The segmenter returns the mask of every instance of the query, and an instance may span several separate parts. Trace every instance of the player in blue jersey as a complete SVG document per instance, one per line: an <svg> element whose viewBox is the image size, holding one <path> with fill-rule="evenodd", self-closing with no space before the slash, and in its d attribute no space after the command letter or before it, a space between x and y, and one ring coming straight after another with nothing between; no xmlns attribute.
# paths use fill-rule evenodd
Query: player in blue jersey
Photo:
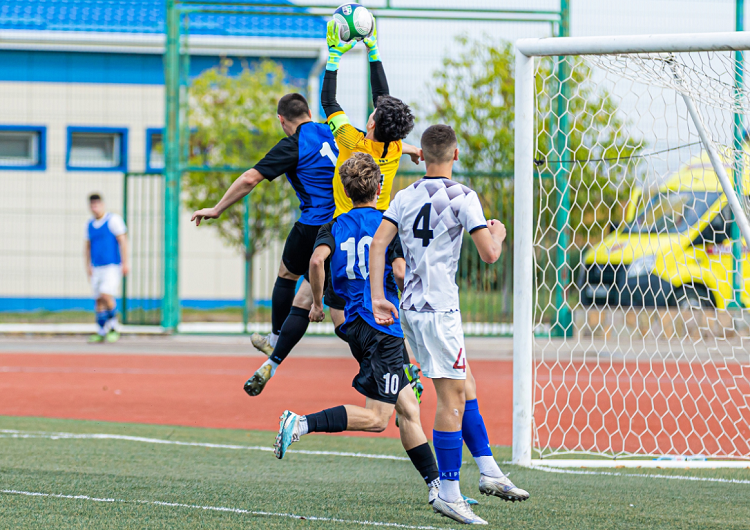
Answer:
<svg viewBox="0 0 750 530"><path fill-rule="evenodd" d="M281 140L253 167L236 179L216 206L196 211L191 218L198 226L203 219L216 219L230 206L245 197L263 180L271 181L285 173L300 202L300 216L287 237L277 278L272 295L272 333L268 336L253 335L251 339L254 346L270 357L275 353L284 358L304 334L309 323L308 315L312 300L309 283L305 280L295 296L295 290L300 276L306 275L319 228L332 220L335 209L332 180L339 151L328 125L313 122L307 102L302 95L293 93L283 96L279 101L277 111L280 124L287 136ZM271 377L274 365L267 361L256 373L265 376L258 379L264 383ZM262 389L255 377L246 383L246 391L256 396Z"/></svg>
<svg viewBox="0 0 750 530"><path fill-rule="evenodd" d="M102 197L98 194L91 194L89 198L90 209L93 215L87 224L86 231L85 259L87 275L90 281L95 301L97 332L89 338L89 342L95 343L105 341L114 342L119 338L116 313L116 298L123 275L127 275L129 271L127 229L123 220L118 214L107 213Z"/></svg>
<svg viewBox="0 0 750 530"><path fill-rule="evenodd" d="M325 285L325 262L330 257L331 282L335 291L345 302L345 321L343 326L352 353L361 367L351 385L366 398L366 406L345 405L302 416L289 411L283 413L275 446L275 455L282 459L289 445L307 433L352 431L381 432L386 428L395 408L399 415L399 426L402 443L414 465L430 488L430 502L436 497L439 484L437 465L420 423L418 401L406 378L403 369L405 345L401 328L397 325L388 327L377 325L370 309L368 263L369 244L382 219L382 213L376 209L381 179L380 167L368 153L354 153L339 169L346 195L354 202L354 208L320 229L310 268L310 279L314 299L309 318L314 321L323 321L323 293ZM403 258L397 239L388 250L388 264L382 277L387 297L398 304L398 293L392 267L395 262L403 269Z"/></svg>

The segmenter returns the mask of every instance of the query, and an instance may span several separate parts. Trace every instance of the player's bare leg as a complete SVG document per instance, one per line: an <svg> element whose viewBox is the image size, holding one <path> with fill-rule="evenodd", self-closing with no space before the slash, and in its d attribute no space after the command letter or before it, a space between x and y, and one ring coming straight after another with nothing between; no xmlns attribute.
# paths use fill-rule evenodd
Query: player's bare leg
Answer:
<svg viewBox="0 0 750 530"><path fill-rule="evenodd" d="M278 340L269 357L256 371L252 377L245 383L244 388L248 395L255 396L260 394L270 379L275 374L276 370L299 340L303 337L309 323L309 313L313 299L310 284L305 280L301 285L294 298L292 307L288 316L281 329Z"/></svg>
<svg viewBox="0 0 750 530"><path fill-rule="evenodd" d="M476 462L480 472L479 490L481 494L496 496L507 501L522 501L529 498L529 493L515 486L500 469L493 457L485 425L478 408L476 388L476 383L467 361L466 368L465 395L466 399L465 408L462 423L462 435L465 442Z"/></svg>
<svg viewBox="0 0 750 530"><path fill-rule="evenodd" d="M290 272L282 261L279 267L278 276L272 294L272 332L267 335L262 335L254 332L251 336L251 342L255 348L270 357L278 339L281 328L289 314L296 301L295 289L300 276Z"/></svg>

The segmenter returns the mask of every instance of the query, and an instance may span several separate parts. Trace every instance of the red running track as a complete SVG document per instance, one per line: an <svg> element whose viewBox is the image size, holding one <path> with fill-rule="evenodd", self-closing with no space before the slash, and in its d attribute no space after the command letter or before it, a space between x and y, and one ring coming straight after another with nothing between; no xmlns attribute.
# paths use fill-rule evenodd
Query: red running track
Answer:
<svg viewBox="0 0 750 530"><path fill-rule="evenodd" d="M305 414L345 403L364 405L364 398L350 386L358 367L354 360L345 358L290 358L280 369L261 395L251 398L241 389L244 383L265 357L224 357L125 355L0 354L0 415L27 416L257 430L277 430L279 416L286 408ZM479 388L479 402L493 444L510 445L512 412L512 366L511 362L473 361L472 365ZM422 411L423 426L430 439L434 418L436 401L434 388L428 379L425 383ZM398 431L392 423L381 436L398 437Z"/></svg>
<svg viewBox="0 0 750 530"><path fill-rule="evenodd" d="M241 386L265 357L224 357L129 355L0 354L0 415L44 417L259 430L276 430L280 413L286 408L305 414L344 403L363 404L365 399L350 387L357 368L354 359L290 357L259 397L247 397ZM543 363L537 364L536 399L545 402L534 411L542 446L636 452L750 455L750 367L737 364L718 366L696 363ZM479 403L493 444L510 446L512 419L512 362L476 360L471 363L477 383ZM431 438L436 402L433 384L426 379L421 416L425 432ZM398 437L398 432L392 422L381 436Z"/></svg>

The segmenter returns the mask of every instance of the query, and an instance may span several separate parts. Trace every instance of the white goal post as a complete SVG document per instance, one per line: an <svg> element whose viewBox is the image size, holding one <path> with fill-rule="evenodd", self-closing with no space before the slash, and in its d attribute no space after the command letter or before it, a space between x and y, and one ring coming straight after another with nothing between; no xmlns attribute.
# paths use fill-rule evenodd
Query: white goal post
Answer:
<svg viewBox="0 0 750 530"><path fill-rule="evenodd" d="M527 39L516 41L515 88L513 462L525 466L750 467L750 265L743 267L750 244L750 155L743 123L750 111L750 94L742 84L742 61L734 52L750 51L750 32Z"/></svg>

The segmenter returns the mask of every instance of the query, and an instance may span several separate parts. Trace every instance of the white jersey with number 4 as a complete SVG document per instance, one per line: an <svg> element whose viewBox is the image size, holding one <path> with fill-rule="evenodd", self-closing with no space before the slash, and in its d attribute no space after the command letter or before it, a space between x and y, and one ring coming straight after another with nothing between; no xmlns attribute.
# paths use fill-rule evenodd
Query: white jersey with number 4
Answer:
<svg viewBox="0 0 750 530"><path fill-rule="evenodd" d="M401 308L408 311L429 312L447 312L459 310L458 286L455 281L464 229L471 232L488 226L476 192L459 183L443 177L425 177L397 193L383 217L397 226L406 260L405 286L401 301Z"/></svg>

